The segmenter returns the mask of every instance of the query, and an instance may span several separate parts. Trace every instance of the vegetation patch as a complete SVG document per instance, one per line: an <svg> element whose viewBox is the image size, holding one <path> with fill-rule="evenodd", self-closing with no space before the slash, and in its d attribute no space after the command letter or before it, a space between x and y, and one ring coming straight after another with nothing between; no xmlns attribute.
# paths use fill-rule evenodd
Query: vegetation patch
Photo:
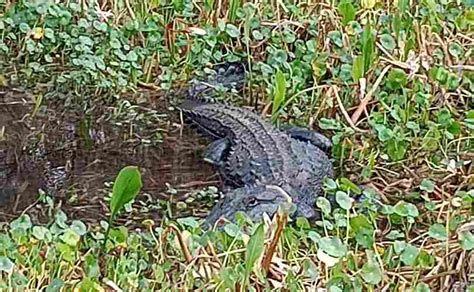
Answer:
<svg viewBox="0 0 474 292"><path fill-rule="evenodd" d="M252 223L242 213L237 221L212 230L203 230L199 216L176 216L175 209L192 207L169 199L159 220L132 216L143 211L143 184L140 165L123 167L113 184L106 184L99 204L109 212L110 219L86 224L86 218L74 218L62 210L59 198L43 192L38 202L49 214L47 223L35 222L28 207L20 216L2 224L0 236L0 289L63 291L77 288L84 291L127 290L260 290L273 288L283 290L376 291L380 290L443 291L474 291L474 237L473 233L474 165L474 87L473 46L474 8L471 1L399 1L387 3L376 1L337 1L333 3L314 3L310 1L242 2L237 0L223 1L124 1L91 2L17 1L0 3L0 78L3 94L19 86L34 93L31 99L1 100L0 106L9 109L23 103L32 105L28 118L33 119L52 104L64 104L64 116L70 111L92 113L97 108L106 108L113 112L115 120L128 119L134 106L154 114L149 120L143 118L125 122L132 130L138 122L149 124L174 107L162 104L162 98L172 102L185 96L182 90L190 78L209 75L217 63L240 61L247 66L248 80L243 95L235 97L221 87L215 99L255 108L275 124L295 124L324 132L334 143L332 151L338 178L324 183L326 197L319 197L315 207L324 215L315 223L301 218L291 221L285 208L270 220ZM0 124L0 142L15 140ZM153 92L160 97L135 98L134 92ZM215 193L215 187L198 190L197 198ZM135 221L136 228L127 228L119 218ZM2 153L0 148L0 183L4 183ZM353 193L362 195L356 205ZM328 200L336 200L335 209Z"/></svg>

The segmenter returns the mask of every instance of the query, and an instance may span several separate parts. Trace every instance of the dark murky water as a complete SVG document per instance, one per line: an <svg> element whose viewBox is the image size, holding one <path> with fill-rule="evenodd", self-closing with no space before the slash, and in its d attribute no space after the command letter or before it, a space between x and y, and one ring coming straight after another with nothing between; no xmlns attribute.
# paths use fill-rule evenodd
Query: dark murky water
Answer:
<svg viewBox="0 0 474 292"><path fill-rule="evenodd" d="M62 107L49 104L41 109L32 117L34 106L31 95L11 89L0 89L0 221L9 221L26 209L39 219L43 218L47 208L38 202L38 188L44 176L44 165L46 160L50 168L63 167L70 169L67 191L54 199L69 216L91 222L106 218L108 208L104 198L110 189L107 183L112 182L121 168L128 165L136 165L140 167L144 185L139 199L146 208L161 200L184 201L191 191L201 189L206 186L219 184L219 180L213 168L201 160L201 153L207 142L188 127L180 127L178 113L167 111L165 99L154 98L161 108L155 112L150 105L136 106L128 106L125 101L123 108L102 108L89 114L78 111L64 111ZM38 150L43 145L45 159L36 162L31 153ZM188 208L188 215L198 212L198 208ZM160 216L155 212L150 212L153 219Z"/></svg>

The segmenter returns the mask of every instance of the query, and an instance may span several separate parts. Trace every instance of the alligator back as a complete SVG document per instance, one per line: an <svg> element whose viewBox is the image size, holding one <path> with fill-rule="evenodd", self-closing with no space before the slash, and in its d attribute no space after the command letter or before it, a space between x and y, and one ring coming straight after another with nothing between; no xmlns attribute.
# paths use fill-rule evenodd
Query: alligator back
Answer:
<svg viewBox="0 0 474 292"><path fill-rule="evenodd" d="M299 181L307 183L314 179L319 180L320 175L327 174L326 168L331 169L329 159L323 151L309 143L293 139L285 133L276 128L256 114L241 108L220 104L206 104L195 101L185 101L180 108L200 129L218 138L227 137L231 144L231 148L222 170L225 176L239 185L246 185L257 182L265 183L269 182L280 185L284 184L290 181L298 185L302 185Z"/></svg>

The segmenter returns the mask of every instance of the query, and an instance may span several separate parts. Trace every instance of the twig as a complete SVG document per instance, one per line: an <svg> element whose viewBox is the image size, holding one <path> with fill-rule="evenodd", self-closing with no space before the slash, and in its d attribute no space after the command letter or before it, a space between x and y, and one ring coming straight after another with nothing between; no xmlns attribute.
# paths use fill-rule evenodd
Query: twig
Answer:
<svg viewBox="0 0 474 292"><path fill-rule="evenodd" d="M170 224L167 229L167 233L166 231L163 235L163 238L168 233L170 229L174 231L175 231L176 235L177 235L178 241L184 255L185 259L188 264L192 262L192 260L193 260L188 248L185 243L182 235L179 229L174 224Z"/></svg>
<svg viewBox="0 0 474 292"><path fill-rule="evenodd" d="M143 87L148 89L155 90L161 90L161 88L160 87L156 85L151 83L147 83L139 81L138 80L138 84Z"/></svg>
<svg viewBox="0 0 474 292"><path fill-rule="evenodd" d="M364 132L368 132L368 131L358 128L352 121L349 115L345 109L338 93L337 87L333 85L332 87L331 87L333 91L335 96L338 103L338 105L343 115L350 127L356 131L364 133Z"/></svg>
<svg viewBox="0 0 474 292"><path fill-rule="evenodd" d="M277 213L277 228L271 242L267 252L264 257L262 261L262 267L266 274L267 273L268 273L273 255L275 252L277 245L287 221L287 216L288 215L284 214L283 215L278 212Z"/></svg>
<svg viewBox="0 0 474 292"><path fill-rule="evenodd" d="M361 101L358 107L350 119L354 125L358 121L360 116L372 98L373 95L378 87L382 81L384 77L392 65L387 65L383 70L376 81L373 86L365 97Z"/></svg>
<svg viewBox="0 0 474 292"><path fill-rule="evenodd" d="M434 275L425 277L422 279L421 280L422 282L426 282L430 281L434 279L443 277L460 273L460 271L458 270L451 270L449 271L441 272L441 273Z"/></svg>

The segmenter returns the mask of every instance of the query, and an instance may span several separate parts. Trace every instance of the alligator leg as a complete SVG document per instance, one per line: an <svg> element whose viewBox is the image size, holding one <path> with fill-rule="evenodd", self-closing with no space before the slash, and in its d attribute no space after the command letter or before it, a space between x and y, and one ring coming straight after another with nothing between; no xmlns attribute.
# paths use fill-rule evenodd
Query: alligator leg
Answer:
<svg viewBox="0 0 474 292"><path fill-rule="evenodd" d="M220 166L224 163L225 159L229 152L231 146L230 142L228 138L222 138L215 141L214 141L208 145L204 153L203 158L205 161L211 164L216 166Z"/></svg>
<svg viewBox="0 0 474 292"><path fill-rule="evenodd" d="M303 128L294 126L285 126L281 129L293 138L299 140L309 142L325 152L329 154L330 150L331 150L332 144L331 140L326 137L320 133Z"/></svg>

